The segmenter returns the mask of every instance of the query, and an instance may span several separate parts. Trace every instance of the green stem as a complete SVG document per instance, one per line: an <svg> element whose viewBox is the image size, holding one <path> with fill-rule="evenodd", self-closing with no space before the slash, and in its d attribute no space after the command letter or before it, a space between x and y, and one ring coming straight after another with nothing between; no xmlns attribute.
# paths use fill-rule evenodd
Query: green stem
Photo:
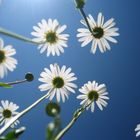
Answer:
<svg viewBox="0 0 140 140"><path fill-rule="evenodd" d="M75 112L72 119L66 127L61 131L60 132L55 138L54 140L60 140L61 137L74 125L76 121L81 115L85 110L87 106L86 107L82 107L76 111Z"/></svg>
<svg viewBox="0 0 140 140"><path fill-rule="evenodd" d="M85 106L84 105L80 108L75 111L72 119L66 127L61 131L59 133L54 139L55 140L60 140L60 137L61 139L63 135L74 125L77 120L82 114L86 109L88 107L93 103L94 99L90 102L90 103Z"/></svg>
<svg viewBox="0 0 140 140"><path fill-rule="evenodd" d="M12 82L9 82L5 84L12 85L23 83L27 81L25 78L24 80L20 80Z"/></svg>
<svg viewBox="0 0 140 140"><path fill-rule="evenodd" d="M2 135L13 123L27 113L35 107L41 102L48 97L48 95L55 89L50 90L47 94L46 94L40 98L35 102L24 110L23 111L19 113L15 116L7 123L6 122L5 126L0 129L0 135Z"/></svg>
<svg viewBox="0 0 140 140"><path fill-rule="evenodd" d="M78 8L82 17L83 17L86 23L89 30L94 37L94 33L89 23L86 15L83 9L84 8ZM77 3L79 2L75 1L77 5L79 4Z"/></svg>
<svg viewBox="0 0 140 140"><path fill-rule="evenodd" d="M90 32L93 34L92 28L91 28L86 15L83 9L84 8L79 8L79 10L85 21Z"/></svg>
<svg viewBox="0 0 140 140"><path fill-rule="evenodd" d="M16 39L21 40L25 42L37 45L41 44L41 41L40 43L36 42L31 39L18 34L12 32L7 30L0 27L0 34L2 34Z"/></svg>
<svg viewBox="0 0 140 140"><path fill-rule="evenodd" d="M0 121L0 124L3 122L4 118Z"/></svg>

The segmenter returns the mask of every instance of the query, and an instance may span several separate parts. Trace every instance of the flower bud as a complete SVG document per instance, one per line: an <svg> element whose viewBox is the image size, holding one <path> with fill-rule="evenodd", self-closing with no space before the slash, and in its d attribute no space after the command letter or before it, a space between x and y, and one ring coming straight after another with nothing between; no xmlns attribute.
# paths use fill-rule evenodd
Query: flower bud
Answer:
<svg viewBox="0 0 140 140"><path fill-rule="evenodd" d="M85 4L85 0L75 0L76 6L76 7L80 9L81 8L83 8Z"/></svg>
<svg viewBox="0 0 140 140"><path fill-rule="evenodd" d="M25 75L25 79L29 82L33 81L34 79L34 75L32 73L28 73Z"/></svg>
<svg viewBox="0 0 140 140"><path fill-rule="evenodd" d="M60 112L60 107L57 103L51 102L47 104L46 108L46 112L48 116L53 117L57 116Z"/></svg>

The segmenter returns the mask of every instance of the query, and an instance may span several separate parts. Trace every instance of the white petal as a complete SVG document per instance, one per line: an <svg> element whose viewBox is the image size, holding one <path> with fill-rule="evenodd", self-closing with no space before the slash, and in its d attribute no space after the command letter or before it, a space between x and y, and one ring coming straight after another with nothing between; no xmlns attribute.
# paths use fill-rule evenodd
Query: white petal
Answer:
<svg viewBox="0 0 140 140"><path fill-rule="evenodd" d="M58 35L59 34L64 31L67 27L68 26L64 25L60 27L59 27L57 31Z"/></svg>
<svg viewBox="0 0 140 140"><path fill-rule="evenodd" d="M60 102L60 90L58 88L56 91L56 97L58 102Z"/></svg>
<svg viewBox="0 0 140 140"><path fill-rule="evenodd" d="M91 111L94 112L95 106L94 101L91 105Z"/></svg>
<svg viewBox="0 0 140 140"><path fill-rule="evenodd" d="M110 42L117 43L117 40L109 36L105 36L106 39L110 41Z"/></svg>
<svg viewBox="0 0 140 140"><path fill-rule="evenodd" d="M103 46L100 40L96 41L98 42L98 46L101 52L101 53L105 53L104 52Z"/></svg>
<svg viewBox="0 0 140 140"><path fill-rule="evenodd" d="M87 38L82 44L81 47L83 47L90 43L92 41L92 37Z"/></svg>
<svg viewBox="0 0 140 140"><path fill-rule="evenodd" d="M4 42L2 38L0 38L0 48L1 50L4 46Z"/></svg>
<svg viewBox="0 0 140 140"><path fill-rule="evenodd" d="M103 28L105 28L111 24L113 24L111 23L115 20L112 18L108 20L108 22L107 20L103 26Z"/></svg>
<svg viewBox="0 0 140 140"><path fill-rule="evenodd" d="M103 108L101 104L97 101L96 100L97 105L101 111L102 109L103 111Z"/></svg>
<svg viewBox="0 0 140 140"><path fill-rule="evenodd" d="M100 13L98 14L97 25L100 27L102 23L102 13Z"/></svg>
<svg viewBox="0 0 140 140"><path fill-rule="evenodd" d="M97 44L98 44L97 40L94 40L92 43L91 51L94 55L96 52L97 48Z"/></svg>

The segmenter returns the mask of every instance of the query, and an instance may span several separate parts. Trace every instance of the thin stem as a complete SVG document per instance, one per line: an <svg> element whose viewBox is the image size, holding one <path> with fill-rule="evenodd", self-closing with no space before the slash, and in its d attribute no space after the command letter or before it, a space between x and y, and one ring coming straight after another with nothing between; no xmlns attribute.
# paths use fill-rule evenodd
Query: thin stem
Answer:
<svg viewBox="0 0 140 140"><path fill-rule="evenodd" d="M82 107L76 111L75 112L72 119L66 127L61 131L60 132L55 138L54 140L60 140L61 137L74 125L76 121L81 115L85 110L87 106L86 107Z"/></svg>
<svg viewBox="0 0 140 140"><path fill-rule="evenodd" d="M82 17L83 17L86 23L89 30L94 37L94 33L89 23L86 15L83 9L84 8L78 8ZM79 2L75 1L77 5L79 4L77 3Z"/></svg>
<svg viewBox="0 0 140 140"><path fill-rule="evenodd" d="M27 81L26 79L22 80L18 80L13 82L9 82L5 84L12 85L23 83Z"/></svg>
<svg viewBox="0 0 140 140"><path fill-rule="evenodd" d="M79 8L79 10L85 21L90 32L93 34L92 28L91 28L86 15L83 9L84 8Z"/></svg>
<svg viewBox="0 0 140 140"><path fill-rule="evenodd" d="M77 120L82 114L86 109L88 107L92 104L94 100L93 99L90 103L85 106L83 106L74 112L73 118L72 119L66 127L61 131L60 132L55 138L54 140L60 140L61 137L74 125Z"/></svg>
<svg viewBox="0 0 140 140"><path fill-rule="evenodd" d="M25 80L18 80L13 82L3 83L4 84L11 86L13 85L22 83L27 82L27 79L23 79ZM0 87L4 87L2 86L0 86Z"/></svg>
<svg viewBox="0 0 140 140"><path fill-rule="evenodd" d="M7 30L0 27L0 34L2 34L16 39L21 40L25 42L38 45L42 43L40 42L41 43L36 42L31 39L18 34L12 32Z"/></svg>
<svg viewBox="0 0 140 140"><path fill-rule="evenodd" d="M51 89L49 92L40 98L35 102L24 110L23 111L19 113L15 116L7 123L6 122L5 126L0 129L0 135L2 135L13 123L27 113L35 107L41 102L49 96L49 94L55 89Z"/></svg>
<svg viewBox="0 0 140 140"><path fill-rule="evenodd" d="M3 122L4 118L3 118L0 120L0 124Z"/></svg>

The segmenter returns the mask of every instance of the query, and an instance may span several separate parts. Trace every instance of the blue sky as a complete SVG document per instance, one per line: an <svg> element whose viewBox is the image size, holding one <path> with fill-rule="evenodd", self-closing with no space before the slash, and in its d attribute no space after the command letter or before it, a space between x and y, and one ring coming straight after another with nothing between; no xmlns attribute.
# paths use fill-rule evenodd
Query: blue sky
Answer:
<svg viewBox="0 0 140 140"><path fill-rule="evenodd" d="M35 82L18 85L9 90L5 89L0 89L0 99L6 100L7 99L16 103L20 106L20 111L28 106L40 97L46 93L38 91L38 86L41 84L38 80L40 73L43 71L44 67L48 67L52 63L58 63L60 66L65 65L72 68L78 78L76 84L80 87L89 80L95 80L101 83L105 83L108 89L110 100L108 105L102 113L96 106L94 114L89 111L85 112L70 131L61 140L71 139L76 140L78 139L83 140L87 139L90 140L136 140L135 134L134 130L136 125L140 122L140 115L139 111L140 103L140 93L139 89L140 85L140 54L139 56L140 49L138 41L140 40L139 31L140 20L139 19L139 6L140 2L137 0L133 1L111 0L103 1L105 0L87 0L85 8L86 14L92 14L95 19L100 11L105 15L105 19L107 20L112 17L115 18L116 25L119 29L120 36L117 39L119 44L111 44L111 51L101 54L99 51L94 55L90 53L91 44L86 46L85 48L81 48L76 36L78 28L83 26L80 23L81 16L74 6L73 0L47 0L4 0L0 8L0 26L9 30L31 38L32 27L38 23L43 18L47 20L48 18L57 19L62 24L66 24L68 27L66 31L70 36L68 43L69 47L65 49L65 53L58 57L48 57L44 54L40 54L37 46L29 44L4 36L0 35L4 40L6 44L12 44L17 51L16 58L19 62L16 70L12 73L9 72L7 77L0 80L4 82L11 81L23 78L26 72L32 72L35 76ZM26 126L27 130L21 138L21 140L30 139L45 140L45 130L47 123L51 121L49 117L45 115L44 108L48 101L49 100L45 100L35 109L19 120L21 121L20 126ZM65 104L61 103L62 107L61 115L63 120L63 126L65 126L70 120L75 109L79 106L79 101L75 98L79 93L77 88L76 95L72 94L71 93L70 98Z"/></svg>

